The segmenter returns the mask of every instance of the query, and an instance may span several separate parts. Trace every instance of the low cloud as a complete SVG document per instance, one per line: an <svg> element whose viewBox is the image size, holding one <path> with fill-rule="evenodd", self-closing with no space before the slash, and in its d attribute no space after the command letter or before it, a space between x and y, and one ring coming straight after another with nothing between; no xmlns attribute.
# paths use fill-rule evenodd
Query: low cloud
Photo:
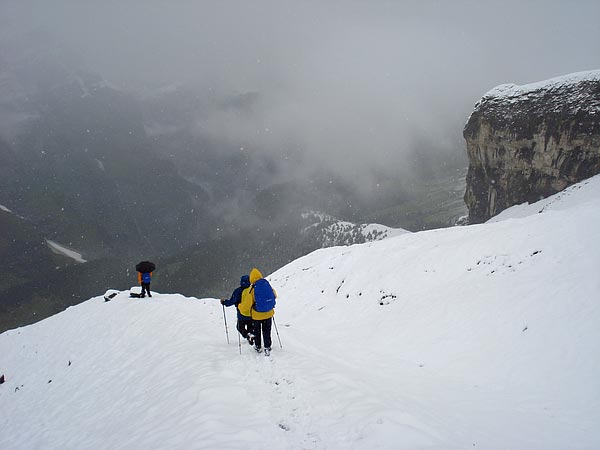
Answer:
<svg viewBox="0 0 600 450"><path fill-rule="evenodd" d="M0 38L5 49L27 30L43 30L76 51L90 68L120 88L145 94L178 85L190 87L209 100L186 123L193 134L229 143L232 148L244 148L282 158L301 154L303 164L325 167L353 178L360 174L382 171L401 174L416 151L446 156L464 152L461 129L477 98L495 85L506 82L527 83L567 73L600 67L600 3L583 0L576 5L558 1L452 2L432 1L313 1L299 2L226 0L219 2L110 1L94 4L63 0L54 2L32 1L5 1L0 8L3 28ZM153 124L150 133L172 130L177 124Z"/></svg>

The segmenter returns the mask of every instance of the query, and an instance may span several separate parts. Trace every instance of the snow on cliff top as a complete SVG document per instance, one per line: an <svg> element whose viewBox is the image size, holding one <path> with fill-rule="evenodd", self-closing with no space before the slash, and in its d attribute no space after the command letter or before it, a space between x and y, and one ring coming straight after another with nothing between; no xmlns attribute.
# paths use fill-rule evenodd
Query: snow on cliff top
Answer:
<svg viewBox="0 0 600 450"><path fill-rule="evenodd" d="M51 449L400 449L459 450L468 449L588 450L600 448L600 304L598 300L600 255L600 177L595 177L539 203L507 209L498 220L484 224L411 233L367 244L320 249L283 267L269 277L278 294L276 321L283 349L273 329L274 349L269 359L242 344L241 354L234 328L235 310L226 309L231 344L226 343L223 310L218 301L157 293L148 299L130 299L125 291L107 303L99 296L33 325L0 334L0 374L7 376L0 388L0 448L15 450L38 448Z"/></svg>
<svg viewBox="0 0 600 450"><path fill-rule="evenodd" d="M563 87L569 85L577 84L583 81L600 81L600 70L593 70L591 71L586 71L569 74L542 81L519 86L514 84L503 84L496 87L487 92L483 97L486 98L506 98L519 97L540 90L550 90Z"/></svg>
<svg viewBox="0 0 600 450"><path fill-rule="evenodd" d="M520 86L512 84L502 84L488 91L475 105L465 124L464 133L469 134L476 133L478 129L478 121L473 119L483 116L503 121L509 118L521 117L526 122L553 114L563 117L567 114L575 114L583 111L593 117L600 113L600 97L597 86L600 82L600 69L574 73L538 82Z"/></svg>

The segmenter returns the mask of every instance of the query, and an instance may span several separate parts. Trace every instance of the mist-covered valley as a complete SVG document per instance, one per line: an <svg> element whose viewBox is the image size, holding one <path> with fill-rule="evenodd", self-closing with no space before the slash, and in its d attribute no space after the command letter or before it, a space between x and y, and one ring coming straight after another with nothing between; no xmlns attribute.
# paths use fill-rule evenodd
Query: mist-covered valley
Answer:
<svg viewBox="0 0 600 450"><path fill-rule="evenodd" d="M530 2L517 19L498 6L480 7L462 1L451 7L434 2L410 3L381 2L369 8L359 2L288 5L268 1L252 5L234 1L166 6L160 2L107 3L102 5L9 1L0 6L0 246L5 275L0 282L0 331L38 320L110 288L124 289L136 283L134 263L149 258L159 266L152 286L162 291L201 296L226 296L253 264L267 273L321 246L364 242L359 224L370 223L413 231L454 225L466 212L463 198L467 163L461 130L474 104L484 91L505 81L526 82L600 63L589 59L590 48L598 50L598 28L581 25L576 36L567 36L546 48L562 21L591 17L598 7L584 1L579 9L562 10L559 3ZM522 29L502 40L489 38L488 29L502 29L507 18L524 24L530 14L541 13L552 26L533 32ZM349 222L344 236L333 235L330 226L339 220ZM51 241L82 256L78 261L47 244ZM566 55L560 60L553 57L558 50Z"/></svg>

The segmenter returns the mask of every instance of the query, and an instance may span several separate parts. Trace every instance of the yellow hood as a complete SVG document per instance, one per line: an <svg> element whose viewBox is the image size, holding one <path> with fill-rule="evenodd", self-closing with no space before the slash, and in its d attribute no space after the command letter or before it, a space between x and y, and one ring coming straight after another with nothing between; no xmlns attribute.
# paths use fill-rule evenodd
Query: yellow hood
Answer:
<svg viewBox="0 0 600 450"><path fill-rule="evenodd" d="M250 283L253 284L260 279L264 278L263 277L262 273L256 268L253 268L250 273Z"/></svg>

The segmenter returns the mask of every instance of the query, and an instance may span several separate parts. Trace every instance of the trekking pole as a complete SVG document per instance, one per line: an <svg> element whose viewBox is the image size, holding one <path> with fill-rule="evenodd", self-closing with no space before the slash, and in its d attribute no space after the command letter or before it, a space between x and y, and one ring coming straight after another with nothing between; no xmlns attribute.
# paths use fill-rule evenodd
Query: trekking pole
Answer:
<svg viewBox="0 0 600 450"><path fill-rule="evenodd" d="M227 323L226 318L225 310L225 306L223 305L222 304L224 320L226 333L227 338L227 342L228 344L230 343L229 339Z"/></svg>
<svg viewBox="0 0 600 450"><path fill-rule="evenodd" d="M275 328L278 339L280 346L280 348L284 348L282 346L280 337L278 331L274 316L273 317L273 321Z"/></svg>

